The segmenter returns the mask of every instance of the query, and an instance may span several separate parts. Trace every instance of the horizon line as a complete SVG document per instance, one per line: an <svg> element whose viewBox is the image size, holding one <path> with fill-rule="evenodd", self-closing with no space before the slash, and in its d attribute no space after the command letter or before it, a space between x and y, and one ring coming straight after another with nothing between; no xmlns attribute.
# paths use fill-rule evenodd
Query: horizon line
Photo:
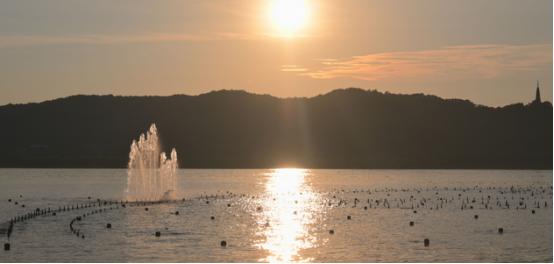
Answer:
<svg viewBox="0 0 554 264"><path fill-rule="evenodd" d="M282 97L267 93L259 93L242 89L215 89L205 92L194 94L179 93L166 95L156 95L152 94L136 95L114 94L75 94L39 101L15 103L10 102L2 105L0 107L11 106L18 106L23 105L38 104L71 98L71 97L86 96L96 96L100 97L104 96L121 97L168 97L179 96L198 97L213 93L226 92L241 92L252 95L263 96L268 96L274 98L283 100L292 99L312 99L320 96L324 96L337 91L356 90L367 92L374 92L386 95L406 95L404 96L420 95L434 97L444 100L457 100L466 101L476 106L495 108L499 108L517 104L521 104L525 105L533 102L526 103L521 101L509 103L507 104L494 106L475 103L475 102L469 99L459 98L447 98L434 94L430 94L422 92L416 93L398 93L380 90L372 88L365 89L363 88L351 86L352 87L336 88L329 91L311 96L288 96ZM553 103L547 100L543 100L542 102L547 102L551 104Z"/></svg>

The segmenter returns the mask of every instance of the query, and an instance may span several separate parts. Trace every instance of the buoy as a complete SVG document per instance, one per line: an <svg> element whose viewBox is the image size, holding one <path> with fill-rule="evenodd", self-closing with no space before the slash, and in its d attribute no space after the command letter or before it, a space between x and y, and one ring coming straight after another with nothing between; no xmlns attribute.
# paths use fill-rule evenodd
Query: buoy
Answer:
<svg viewBox="0 0 554 264"><path fill-rule="evenodd" d="M149 210L147 206L145 209L145 211L148 211Z"/></svg>
<svg viewBox="0 0 554 264"><path fill-rule="evenodd" d="M368 209L367 206L364 206L364 210L367 210Z"/></svg>
<svg viewBox="0 0 554 264"><path fill-rule="evenodd" d="M110 229L112 227L111 223L107 223L106 228Z"/></svg>
<svg viewBox="0 0 554 264"><path fill-rule="evenodd" d="M535 214L535 210L530 211L533 213L531 214Z"/></svg>
<svg viewBox="0 0 554 264"><path fill-rule="evenodd" d="M415 210L412 212L415 214L418 212Z"/></svg>
<svg viewBox="0 0 554 264"><path fill-rule="evenodd" d="M85 239L85 236L83 235L80 237L83 239Z"/></svg>
<svg viewBox="0 0 554 264"><path fill-rule="evenodd" d="M8 202L11 202L12 200L13 199L8 199Z"/></svg>
<svg viewBox="0 0 554 264"><path fill-rule="evenodd" d="M329 234L333 235L334 234L334 230L332 228L330 231L329 229Z"/></svg>
<svg viewBox="0 0 554 264"><path fill-rule="evenodd" d="M54 212L53 211L52 216L56 216L56 212Z"/></svg>
<svg viewBox="0 0 554 264"><path fill-rule="evenodd" d="M351 216L349 214L347 217L347 220L351 220Z"/></svg>
<svg viewBox="0 0 554 264"><path fill-rule="evenodd" d="M210 219L213 220L216 218L213 216L211 216Z"/></svg>
<svg viewBox="0 0 554 264"><path fill-rule="evenodd" d="M499 234L503 234L503 230L504 232L503 228L498 228L498 232Z"/></svg>
<svg viewBox="0 0 554 264"><path fill-rule="evenodd" d="M412 222L411 220L409 223L410 226L413 226L414 224L413 220Z"/></svg>
<svg viewBox="0 0 554 264"><path fill-rule="evenodd" d="M227 242L224 240L223 239L220 243L221 247L226 247L227 246Z"/></svg>
<svg viewBox="0 0 554 264"><path fill-rule="evenodd" d="M5 243L4 245L4 249L5 251L9 251L10 249L10 244L9 243Z"/></svg>
<svg viewBox="0 0 554 264"><path fill-rule="evenodd" d="M206 201L206 204L209 204L209 201Z"/></svg>
<svg viewBox="0 0 554 264"><path fill-rule="evenodd" d="M426 238L425 240L424 238L424 246L427 247L429 246L430 242L430 240Z"/></svg>
<svg viewBox="0 0 554 264"><path fill-rule="evenodd" d="M227 204L227 207L231 207L231 204Z"/></svg>
<svg viewBox="0 0 554 264"><path fill-rule="evenodd" d="M480 217L478 215L474 215L474 218L477 219Z"/></svg>
<svg viewBox="0 0 554 264"><path fill-rule="evenodd" d="M155 234L156 237L160 237L161 236L161 232L160 231L156 231Z"/></svg>

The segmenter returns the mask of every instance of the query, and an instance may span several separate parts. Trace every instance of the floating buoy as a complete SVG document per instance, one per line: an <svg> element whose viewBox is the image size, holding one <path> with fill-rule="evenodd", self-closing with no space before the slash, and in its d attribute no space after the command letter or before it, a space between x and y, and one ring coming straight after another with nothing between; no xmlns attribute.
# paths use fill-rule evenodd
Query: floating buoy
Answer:
<svg viewBox="0 0 554 264"><path fill-rule="evenodd" d="M211 216L210 219L213 220L216 218L213 216Z"/></svg>
<svg viewBox="0 0 554 264"><path fill-rule="evenodd" d="M367 210L369 208L366 206L364 206L364 210Z"/></svg>
<svg viewBox="0 0 554 264"><path fill-rule="evenodd" d="M480 217L478 215L474 215L474 219L478 219Z"/></svg>
<svg viewBox="0 0 554 264"><path fill-rule="evenodd" d="M503 234L504 231L503 228L498 228L498 232L499 234Z"/></svg>
<svg viewBox="0 0 554 264"><path fill-rule="evenodd" d="M231 207L231 204L227 204L227 207Z"/></svg>
<svg viewBox="0 0 554 264"><path fill-rule="evenodd" d="M53 211L52 216L56 216L56 212L54 212Z"/></svg>
<svg viewBox="0 0 554 264"><path fill-rule="evenodd" d="M107 223L106 228L110 229L112 227L111 223Z"/></svg>
<svg viewBox="0 0 554 264"><path fill-rule="evenodd" d="M347 220L351 220L351 216L349 214L347 217Z"/></svg>
<svg viewBox="0 0 554 264"><path fill-rule="evenodd" d="M206 201L206 204L209 204L209 201Z"/></svg>
<svg viewBox="0 0 554 264"><path fill-rule="evenodd" d="M179 215L179 211L175 211L175 215Z"/></svg>
<svg viewBox="0 0 554 264"><path fill-rule="evenodd" d="M414 224L413 220L412 222L411 220L409 223L410 226L413 226Z"/></svg>
<svg viewBox="0 0 554 264"><path fill-rule="evenodd" d="M535 210L530 211L533 213L531 214L535 214Z"/></svg>
<svg viewBox="0 0 554 264"><path fill-rule="evenodd" d="M148 211L149 210L147 206L145 209L145 211Z"/></svg>
<svg viewBox="0 0 554 264"><path fill-rule="evenodd" d="M9 243L5 243L4 245L4 249L5 251L9 251L10 249L10 244Z"/></svg>
<svg viewBox="0 0 554 264"><path fill-rule="evenodd" d="M8 202L11 202L12 200L13 199L8 199Z"/></svg>
<svg viewBox="0 0 554 264"><path fill-rule="evenodd" d="M329 234L333 235L334 234L334 230L332 228L330 231L329 229Z"/></svg>
<svg viewBox="0 0 554 264"><path fill-rule="evenodd" d="M161 232L160 231L156 231L155 234L156 237L160 237L161 236Z"/></svg>
<svg viewBox="0 0 554 264"><path fill-rule="evenodd" d="M417 210L414 210L413 213L416 214L417 212Z"/></svg>
<svg viewBox="0 0 554 264"><path fill-rule="evenodd" d="M424 238L424 246L427 247L429 246L430 242L430 240L426 238L425 240Z"/></svg>
<svg viewBox="0 0 554 264"><path fill-rule="evenodd" d="M226 247L227 246L227 242L224 240L223 239L220 243L221 248L222 247Z"/></svg>

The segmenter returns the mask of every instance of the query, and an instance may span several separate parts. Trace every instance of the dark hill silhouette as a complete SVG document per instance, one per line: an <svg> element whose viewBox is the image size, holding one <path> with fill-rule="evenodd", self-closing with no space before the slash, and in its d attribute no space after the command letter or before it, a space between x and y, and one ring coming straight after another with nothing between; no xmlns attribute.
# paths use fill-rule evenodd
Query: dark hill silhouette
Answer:
<svg viewBox="0 0 554 264"><path fill-rule="evenodd" d="M476 105L466 100L447 100L423 94L399 95L351 88L338 90L311 98L294 98L282 99L266 95L251 94L243 91L220 91L194 96L179 95L163 97L84 96L80 95L38 103L1 106L0 113L1 130L0 167L126 167L131 140L148 129L150 123L157 123L165 150L173 146L178 150L180 167L211 168L244 168L290 166L299 166L319 168L439 168L552 169L552 105L548 103L516 104L495 108Z"/></svg>

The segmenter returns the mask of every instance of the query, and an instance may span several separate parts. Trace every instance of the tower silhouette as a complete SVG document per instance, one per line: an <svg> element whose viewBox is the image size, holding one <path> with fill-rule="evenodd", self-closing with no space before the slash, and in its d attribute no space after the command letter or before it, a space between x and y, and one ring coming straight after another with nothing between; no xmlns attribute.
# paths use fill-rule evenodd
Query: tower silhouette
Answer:
<svg viewBox="0 0 554 264"><path fill-rule="evenodd" d="M539 83L538 79L537 81L536 96L534 102L535 103L541 103L540 90Z"/></svg>

